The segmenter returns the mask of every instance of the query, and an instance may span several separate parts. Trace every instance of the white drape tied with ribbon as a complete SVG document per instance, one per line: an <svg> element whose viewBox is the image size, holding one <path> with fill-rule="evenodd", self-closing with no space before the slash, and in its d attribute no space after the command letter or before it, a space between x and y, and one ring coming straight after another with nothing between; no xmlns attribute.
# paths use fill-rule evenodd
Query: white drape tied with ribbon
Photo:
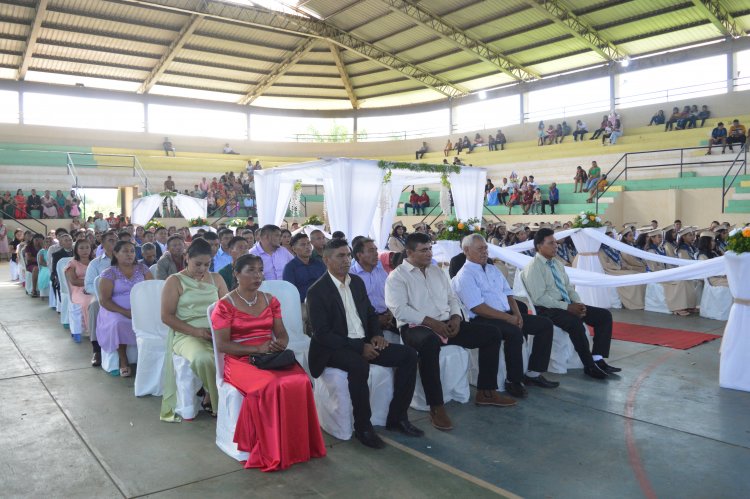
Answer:
<svg viewBox="0 0 750 499"><path fill-rule="evenodd" d="M724 257L726 266L725 270L730 290L734 300L724 332L721 348L720 371L720 387L739 390L750 391L750 325L750 271L750 253L737 254L728 251Z"/></svg>
<svg viewBox="0 0 750 499"><path fill-rule="evenodd" d="M578 252L577 259L576 268L581 270L601 274L605 274L598 256L598 252L601 246L601 242L594 236L595 232L603 235L605 228L584 228L586 229L572 233L571 238ZM612 306L610 294L606 289L597 289L586 286L576 286L576 290L585 304L593 306L605 308L609 308Z"/></svg>

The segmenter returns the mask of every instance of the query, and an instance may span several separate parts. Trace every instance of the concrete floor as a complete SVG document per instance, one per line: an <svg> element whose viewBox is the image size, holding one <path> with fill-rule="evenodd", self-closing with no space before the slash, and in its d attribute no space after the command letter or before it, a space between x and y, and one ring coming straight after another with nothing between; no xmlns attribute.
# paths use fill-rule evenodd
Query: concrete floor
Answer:
<svg viewBox="0 0 750 499"><path fill-rule="evenodd" d="M234 496L275 497L495 497L499 495L538 498L639 497L719 498L750 497L750 393L718 389L718 340L684 351L617 341L613 342L611 363L624 369L622 376L602 383L582 377L580 371L548 376L562 382L558 390L529 389L530 397L512 408L498 409L451 403L448 408L456 429L448 434L431 429L424 413L412 412L411 419L427 432L425 438L413 439L382 431L390 445L382 451L371 451L355 441L342 442L326 435L329 455L276 474L244 469L214 446L214 420L202 414L194 421L171 425L158 421L160 398L133 398L133 379L115 378L89 366L90 345L74 344L44 301L28 298L18 285L7 282L8 264L0 264L0 389L5 395L0 411L0 497L211 497ZM615 311L616 321L722 334L723 323L694 317L686 318L641 312Z"/></svg>

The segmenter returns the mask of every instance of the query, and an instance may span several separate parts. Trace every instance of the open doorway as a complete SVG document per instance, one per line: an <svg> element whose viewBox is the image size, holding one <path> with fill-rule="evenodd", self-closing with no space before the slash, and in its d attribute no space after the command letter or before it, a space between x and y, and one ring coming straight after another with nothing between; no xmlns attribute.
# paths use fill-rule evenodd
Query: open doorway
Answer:
<svg viewBox="0 0 750 499"><path fill-rule="evenodd" d="M87 188L83 187L78 189L78 195L81 200L81 215L83 220L93 217L95 210L103 213L106 218L110 212L114 212L116 216L122 213L120 190L117 188Z"/></svg>

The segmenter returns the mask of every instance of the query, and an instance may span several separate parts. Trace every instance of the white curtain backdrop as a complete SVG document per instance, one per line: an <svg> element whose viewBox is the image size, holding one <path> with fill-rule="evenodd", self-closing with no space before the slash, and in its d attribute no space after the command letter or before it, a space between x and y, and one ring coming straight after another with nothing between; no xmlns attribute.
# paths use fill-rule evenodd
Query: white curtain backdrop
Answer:
<svg viewBox="0 0 750 499"><path fill-rule="evenodd" d="M724 257L726 264L726 273L731 293L735 300L743 300L745 304L735 302L732 306L723 336L721 348L720 373L720 387L750 391L750 329L747 325L750 321L750 273L750 254L746 253L738 255L729 251Z"/></svg>
<svg viewBox="0 0 750 499"><path fill-rule="evenodd" d="M183 217L188 220L200 217L205 219L207 215L207 200L179 194L174 198L174 202Z"/></svg>
<svg viewBox="0 0 750 499"><path fill-rule="evenodd" d="M384 173L375 162L358 160L341 159L326 167L326 175L322 178L325 191L325 200L329 224L332 230L340 230L344 232L349 240L360 235L369 235L371 226L380 198L380 192Z"/></svg>
<svg viewBox="0 0 750 499"><path fill-rule="evenodd" d="M293 191L295 178L287 178L281 175L273 174L274 170L259 170L255 172L254 179L256 195L258 222L260 226L271 224L280 224L286 213L291 196Z"/></svg>
<svg viewBox="0 0 750 499"><path fill-rule="evenodd" d="M456 218L460 220L467 220L473 218L481 219L483 211L484 189L486 182L487 173L485 169L477 168L462 168L460 174L452 173L449 174Z"/></svg>
<svg viewBox="0 0 750 499"><path fill-rule="evenodd" d="M161 205L163 198L159 193L141 198L134 199L132 203L132 207L131 222L135 225L143 226L150 220L155 212Z"/></svg>
<svg viewBox="0 0 750 499"><path fill-rule="evenodd" d="M378 248L385 249L389 236L392 231L392 226L401 193L406 184L404 180L393 180L380 188L382 192L382 188L390 189L390 203L387 207L381 206L379 201L374 215L370 231ZM379 195L383 194L379 191Z"/></svg>

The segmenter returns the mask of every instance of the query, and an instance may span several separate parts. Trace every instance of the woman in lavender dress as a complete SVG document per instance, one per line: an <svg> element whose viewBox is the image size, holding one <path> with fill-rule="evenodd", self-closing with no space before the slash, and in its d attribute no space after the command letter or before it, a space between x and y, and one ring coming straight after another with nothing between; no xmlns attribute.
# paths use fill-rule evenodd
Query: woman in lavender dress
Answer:
<svg viewBox="0 0 750 499"><path fill-rule="evenodd" d="M120 241L115 246L111 263L111 267L102 272L99 284L99 295L100 309L97 319L97 339L103 351L108 352L118 352L121 377L130 377L131 373L126 352L127 345L136 345L136 338L132 327L131 316L130 293L135 284L153 278L148 268L144 265L136 262L134 244L128 241Z"/></svg>

